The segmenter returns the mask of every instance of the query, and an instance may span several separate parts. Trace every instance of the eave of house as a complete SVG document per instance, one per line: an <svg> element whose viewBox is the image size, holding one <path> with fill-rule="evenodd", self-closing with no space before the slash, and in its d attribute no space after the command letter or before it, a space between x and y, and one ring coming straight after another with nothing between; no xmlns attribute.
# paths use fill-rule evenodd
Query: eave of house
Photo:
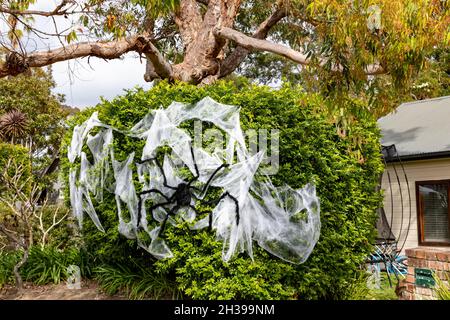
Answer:
<svg viewBox="0 0 450 320"><path fill-rule="evenodd" d="M394 144L396 148L399 159L389 159L388 162L399 161L407 161L433 159L450 157L450 96L405 103L401 105L393 112L378 120L378 124L381 130L382 134L381 144L385 146Z"/></svg>

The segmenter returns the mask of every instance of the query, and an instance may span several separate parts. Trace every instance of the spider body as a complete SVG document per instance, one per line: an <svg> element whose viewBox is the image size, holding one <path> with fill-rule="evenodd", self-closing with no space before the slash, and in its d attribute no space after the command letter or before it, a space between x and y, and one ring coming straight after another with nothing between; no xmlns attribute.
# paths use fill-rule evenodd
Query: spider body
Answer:
<svg viewBox="0 0 450 320"><path fill-rule="evenodd" d="M163 186L174 191L170 197L165 194L160 190L155 188L143 191L139 194L138 213L138 229L140 226L140 222L141 218L143 201L142 196L151 193L160 195L166 201L158 203L152 205L149 210L151 214L156 208L162 208L166 211L166 215L161 225L158 235L159 237L163 232L169 217L175 215L181 208L191 208L198 216L198 212L192 202L193 199L207 205L217 204L226 197L228 197L235 203L236 223L239 224L239 204L237 199L227 191L222 194L219 198L207 202L202 199L211 183L216 176L220 171L228 166L228 164L221 164L211 175L203 187L201 188L191 185L200 178L192 146L190 147L191 155L194 162L194 166L196 175L187 182L181 182L176 187L168 185L166 176L162 166L156 157L148 159L140 163L154 161L161 172L163 179ZM212 230L212 211L209 214L209 229ZM197 192L198 196L193 191Z"/></svg>
<svg viewBox="0 0 450 320"><path fill-rule="evenodd" d="M181 207L185 206L189 206L193 197L193 195L189 184L184 183L180 183L176 188L175 192L172 196L176 202L176 206L180 206Z"/></svg>

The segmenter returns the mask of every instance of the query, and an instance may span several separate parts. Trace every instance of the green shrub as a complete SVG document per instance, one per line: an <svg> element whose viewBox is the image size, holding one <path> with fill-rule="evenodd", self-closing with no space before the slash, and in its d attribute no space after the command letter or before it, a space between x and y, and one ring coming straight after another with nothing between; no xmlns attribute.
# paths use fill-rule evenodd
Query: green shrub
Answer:
<svg viewBox="0 0 450 320"><path fill-rule="evenodd" d="M0 288L1 288L7 284L11 284L14 283L14 278L13 269L15 265L19 260L20 259L19 252L11 251L13 252L4 251L0 251Z"/></svg>
<svg viewBox="0 0 450 320"><path fill-rule="evenodd" d="M57 204L45 203L47 204L39 207L36 213L39 218L32 219L33 229L34 243L46 246L50 246L61 250L72 247L80 247L79 231L78 224L75 217L71 213L71 209L61 204ZM55 221L59 223L48 231ZM43 244L44 232L47 232L44 243Z"/></svg>
<svg viewBox="0 0 450 320"><path fill-rule="evenodd" d="M24 147L20 145L16 145L7 143L0 143L0 196L6 192L6 187L2 181L2 176L4 173L5 168L9 165L7 172L8 176L13 177L16 173L16 169L22 166L22 173L21 180L24 184L24 191L30 191L32 182L31 175L31 162L28 150Z"/></svg>
<svg viewBox="0 0 450 320"><path fill-rule="evenodd" d="M34 246L30 248L28 260L20 269L20 273L24 280L38 285L42 285L52 283L57 284L66 280L68 276L67 271L68 266L73 265L80 266L81 274L85 276L89 276L91 272L86 265L83 252L74 247L62 250L49 246L42 248L39 246ZM14 283L13 269L15 264L21 259L22 253L19 251L6 251L0 253L0 286Z"/></svg>
<svg viewBox="0 0 450 320"><path fill-rule="evenodd" d="M450 273L449 271L446 275L446 279L444 280L439 277L435 272L433 276L436 282L436 285L434 289L436 295L439 300L450 300Z"/></svg>
<svg viewBox="0 0 450 320"><path fill-rule="evenodd" d="M28 281L38 285L42 285L50 283L58 284L62 281L66 281L68 276L67 269L71 264L80 267L80 270L84 270L83 265L83 257L79 249L73 247L62 250L49 246L42 248L34 245L30 250L29 257L26 263L21 269L21 273L25 281Z"/></svg>
<svg viewBox="0 0 450 320"><path fill-rule="evenodd" d="M10 178L13 178L20 170L21 176L19 177L18 184L24 193L28 195L31 190L32 183L31 162L28 151L26 148L20 145L16 145L7 143L0 143L0 222L14 230L17 227L14 220L12 211L5 202L4 200L10 200L10 196L13 195L14 190L9 190L4 180L4 173ZM0 237L0 246L9 247L11 244L6 237Z"/></svg>
<svg viewBox="0 0 450 320"><path fill-rule="evenodd" d="M176 299L181 297L181 293L174 281L169 279L164 274L158 273L151 269L143 266L131 259L128 265L115 266L107 265L96 267L93 271L95 278L99 283L104 292L111 295L119 293L125 293L129 299L140 299L147 298L158 299L162 298L167 299Z"/></svg>
<svg viewBox="0 0 450 320"><path fill-rule="evenodd" d="M304 93L301 88L285 85L277 90L264 86L252 85L244 81L239 84L221 81L210 86L198 87L186 84L169 85L163 81L148 91L136 88L111 101L104 101L95 108L83 111L71 120L70 127L85 121L93 111L99 111L99 119L120 129L130 128L145 116L150 109L166 107L173 101L193 103L207 96L226 104L241 106L241 124L244 129L280 129L280 166L278 174L272 177L275 184L286 183L295 188L301 187L308 182L314 181L321 201L321 216L322 226L320 239L308 260L302 265L289 264L273 256L254 245L254 262L245 254L238 254L228 264L221 260L222 243L215 240L215 235L206 230L191 231L184 224L176 228L169 226L166 231L167 242L174 254L174 258L157 261L143 250L137 248L135 241L127 240L117 232L117 212L113 194L106 195L102 203L94 204L107 233L100 233L89 219L85 219L83 230L86 248L94 265L110 264L127 266L131 257L145 268L152 269L174 279L185 295L197 299L341 299L349 297L350 284L359 278L360 267L370 252L375 233L376 210L381 200L381 195L376 189L379 176L383 169L380 156L379 133L374 119L367 117L356 122L345 138L338 137L334 124L324 115L321 97ZM116 157L122 161L133 151L139 156L145 142L117 135L114 145ZM70 165L64 154L62 165L66 183ZM70 130L64 141L63 149L66 153L72 135Z"/></svg>

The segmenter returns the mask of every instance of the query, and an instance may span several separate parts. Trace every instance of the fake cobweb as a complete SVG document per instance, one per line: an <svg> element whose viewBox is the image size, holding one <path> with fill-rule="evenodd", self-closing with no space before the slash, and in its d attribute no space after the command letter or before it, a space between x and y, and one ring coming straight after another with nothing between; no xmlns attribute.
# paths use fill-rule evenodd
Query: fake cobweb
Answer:
<svg viewBox="0 0 450 320"><path fill-rule="evenodd" d="M124 237L137 240L138 245L157 258L171 258L173 254L161 235L160 229L171 207L159 207L151 210L144 204L148 201L159 202L172 196L175 191L165 186L176 186L183 182L178 172L186 167L194 175L198 172L198 183L218 188L231 195L220 200L211 212L211 227L217 238L223 242L222 259L227 262L236 252L246 252L253 260L253 242L279 258L292 263L302 263L308 258L319 238L320 230L320 207L314 184L308 184L303 188L295 190L287 185L277 187L272 184L269 177L259 173L258 169L264 157L264 150L252 155L246 147L239 117L239 107L220 104L208 97L192 105L175 102L165 109L152 110L138 123L128 131L120 131L100 121L96 112L84 123L74 128L71 144L68 149L69 162L80 164L71 168L69 174L70 199L73 212L82 227L84 213L88 215L99 230L105 231L94 207L94 203L102 203L104 192L113 193L117 202L118 230ZM211 123L227 134L225 151L211 153L200 147L194 146L190 134L179 127L181 123L194 119ZM124 135L145 141L141 159L136 159L134 151L123 161L117 161L114 155L113 142L115 135ZM209 216L200 219L192 208L188 206L175 212L178 219L170 216L166 222L175 225L181 220L190 222L192 230L209 227ZM158 148L168 146L172 151L171 156L165 155L161 167L148 159L155 158ZM157 189L162 193L137 193L136 186L139 182L142 192ZM223 164L227 164L226 170L214 175L215 170ZM196 193L195 198L203 199L206 192ZM143 231L149 235L145 240L138 233ZM190 205L195 206L197 199L192 198ZM235 215L238 208L240 217L238 222ZM91 134L95 127L97 134ZM232 197L237 200L238 206Z"/></svg>

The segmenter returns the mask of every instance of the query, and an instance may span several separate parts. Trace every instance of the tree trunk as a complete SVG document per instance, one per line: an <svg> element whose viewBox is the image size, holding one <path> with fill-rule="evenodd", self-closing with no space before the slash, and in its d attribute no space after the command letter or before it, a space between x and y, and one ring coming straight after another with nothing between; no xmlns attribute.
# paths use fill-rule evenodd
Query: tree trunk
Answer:
<svg viewBox="0 0 450 320"><path fill-rule="evenodd" d="M198 84L204 79L210 76L218 76L220 69L220 59L218 58L226 42L223 38L217 37L214 33L215 28L220 27L232 27L240 5L240 0L209 0L207 10L203 17L203 20L199 23L200 18L195 12L196 7L198 11L198 4L191 0L181 1L181 7L184 8L183 13L179 13L176 20L178 27L184 30L181 32L185 45L185 53L183 62L173 67L173 77L178 80Z"/></svg>
<svg viewBox="0 0 450 320"><path fill-rule="evenodd" d="M13 271L15 279L16 288L17 288L19 294L21 294L23 290L23 280L20 274L20 268L27 262L29 254L29 248L28 246L24 246L24 253L22 259L14 266Z"/></svg>

